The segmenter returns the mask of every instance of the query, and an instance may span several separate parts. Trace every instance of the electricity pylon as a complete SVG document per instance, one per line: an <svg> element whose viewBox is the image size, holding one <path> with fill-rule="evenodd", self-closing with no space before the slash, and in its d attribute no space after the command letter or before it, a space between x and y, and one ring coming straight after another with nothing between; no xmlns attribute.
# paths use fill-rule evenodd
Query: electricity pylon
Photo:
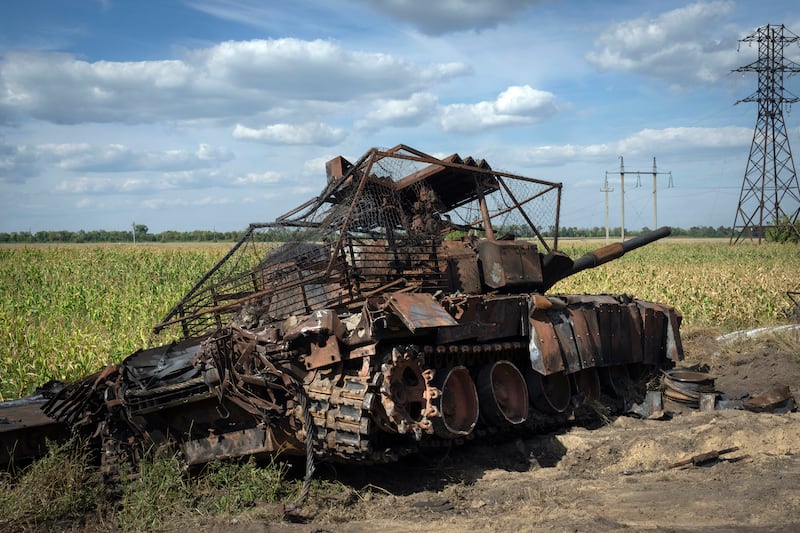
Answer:
<svg viewBox="0 0 800 533"><path fill-rule="evenodd" d="M784 88L784 77L789 77L800 71L800 65L786 58L783 53L786 45L798 42L800 38L782 25L764 25L739 42L758 43L758 59L748 65L738 68L733 72L758 72L758 90L750 96L737 102L758 102L758 116L731 235L730 244L734 244L745 238L757 238L760 244L769 227L793 237L800 237L800 188L792 156L783 115L783 105L799 101L797 97Z"/></svg>

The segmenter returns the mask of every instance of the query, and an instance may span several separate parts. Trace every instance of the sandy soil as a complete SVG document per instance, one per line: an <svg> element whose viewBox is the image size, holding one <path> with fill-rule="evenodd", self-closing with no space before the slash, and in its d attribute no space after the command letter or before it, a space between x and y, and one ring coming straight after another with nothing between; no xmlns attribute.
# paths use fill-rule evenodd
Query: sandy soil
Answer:
<svg viewBox="0 0 800 533"><path fill-rule="evenodd" d="M567 531L800 531L800 413L772 414L733 410L702 412L687 410L660 421L618 417L593 428L574 426L555 433L491 445L465 446L436 457L419 457L394 465L369 468L319 467L327 489L315 491L303 510L302 523L285 522L275 507L256 506L249 514L202 528L207 531L268 532L380 531L384 533L414 531ZM800 339L796 336L722 345L708 332L684 333L688 364L706 364L717 380L717 390L734 395L759 392L774 385L789 385L796 397L800 391ZM737 446L738 450L707 466L670 468L671 464L705 452Z"/></svg>

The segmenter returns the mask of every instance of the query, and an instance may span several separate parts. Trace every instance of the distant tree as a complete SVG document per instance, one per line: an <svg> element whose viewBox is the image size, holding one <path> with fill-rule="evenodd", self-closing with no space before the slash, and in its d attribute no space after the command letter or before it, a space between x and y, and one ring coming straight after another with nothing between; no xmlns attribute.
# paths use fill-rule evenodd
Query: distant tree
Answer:
<svg viewBox="0 0 800 533"><path fill-rule="evenodd" d="M773 221L773 226L767 228L765 236L767 241L782 243L796 243L800 242L800 223L791 221L788 216L783 215L778 219Z"/></svg>

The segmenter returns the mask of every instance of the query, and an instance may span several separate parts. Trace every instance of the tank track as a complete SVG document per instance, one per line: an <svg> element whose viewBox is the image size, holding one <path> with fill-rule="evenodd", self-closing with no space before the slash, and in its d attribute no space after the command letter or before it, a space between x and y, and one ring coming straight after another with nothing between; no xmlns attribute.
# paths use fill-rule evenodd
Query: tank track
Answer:
<svg viewBox="0 0 800 533"><path fill-rule="evenodd" d="M327 375L319 372L308 380L306 388L314 426L314 455L318 460L338 462L384 463L396 461L401 457L427 449L448 448L469 442L495 439L507 439L511 436L525 437L562 427L571 421L580 422L597 415L590 409L581 409L578 401L563 413L546 413L531 407L526 421L511 427L490 423L482 416L474 431L461 438L442 438L431 432L398 431L398 426L390 423L385 400L389 390L384 387L388 366L392 365L392 355L386 355L381 359L372 360L367 375L355 375L332 371ZM528 363L528 343L522 339L514 341L477 344L469 343L450 345L401 345L392 352L413 353L423 371L430 369L436 370L461 365L466 366L475 374L480 365L499 360L510 361L519 368ZM604 394L603 404L609 412L618 414L634 398L613 398ZM298 438L304 440L306 433L305 429L298 432ZM302 421L300 412L295 416Z"/></svg>

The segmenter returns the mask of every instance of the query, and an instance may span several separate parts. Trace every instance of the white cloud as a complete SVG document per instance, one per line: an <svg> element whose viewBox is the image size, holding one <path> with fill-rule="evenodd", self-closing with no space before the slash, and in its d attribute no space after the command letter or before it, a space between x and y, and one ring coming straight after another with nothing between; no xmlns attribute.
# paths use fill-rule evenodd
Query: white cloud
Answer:
<svg viewBox="0 0 800 533"><path fill-rule="evenodd" d="M16 146L3 143L0 139L0 181L8 183L24 183L27 178L38 175L39 171L36 154L25 146Z"/></svg>
<svg viewBox="0 0 800 533"><path fill-rule="evenodd" d="M331 154L330 155L320 156L306 160L303 164L303 174L313 176L324 176L326 163L337 155Z"/></svg>
<svg viewBox="0 0 800 533"><path fill-rule="evenodd" d="M390 16L411 24L421 32L431 35L440 35L455 31L488 29L495 27L501 23L515 20L520 13L538 4L542 0L448 0L421 2L417 0L361 0L373 8Z"/></svg>
<svg viewBox="0 0 800 533"><path fill-rule="evenodd" d="M237 123L231 135L237 139L261 142L269 144L304 145L321 145L328 146L337 144L345 138L346 132L342 129L333 127L320 123L307 123L299 125L285 124L274 124L258 129L250 128Z"/></svg>
<svg viewBox="0 0 800 533"><path fill-rule="evenodd" d="M238 177L233 180L234 185L267 185L279 183L282 179L282 173L271 171L267 171L262 173L249 173L244 176Z"/></svg>
<svg viewBox="0 0 800 533"><path fill-rule="evenodd" d="M586 145L571 145L539 146L521 151L518 157L528 165L541 166L561 165L578 161L604 161L615 160L619 155L628 156L644 155L648 157L680 154L682 158L690 157L692 153L701 154L704 159L708 157L708 150L740 150L749 146L752 138L752 129L742 127L729 126L717 128L683 127L659 129L644 129L628 137L609 143Z"/></svg>
<svg viewBox="0 0 800 533"><path fill-rule="evenodd" d="M235 200L229 197L213 196L207 196L194 199L177 197L161 198L151 198L142 201L140 205L148 209L157 210L176 207L199 207L210 206L229 205L235 203L246 203L246 200Z"/></svg>
<svg viewBox="0 0 800 533"><path fill-rule="evenodd" d="M726 74L743 60L737 54L737 40L740 36L734 28L724 24L724 18L732 12L735 6L731 0L707 2L698 2L661 14L654 18L645 16L614 24L598 36L595 43L596 49L587 54L587 61L604 70L616 70L634 72L670 81L675 86L687 81L714 82Z"/></svg>
<svg viewBox="0 0 800 533"><path fill-rule="evenodd" d="M0 177L5 177L9 181L22 181L26 178L38 175L44 166L54 166L65 170L83 172L123 172L147 170L174 170L213 167L233 158L233 154L227 149L201 144L196 151L184 150L140 151L121 144L93 145L86 143L68 143L64 144L42 144L30 146L24 145L16 147L0 144Z"/></svg>
<svg viewBox="0 0 800 533"><path fill-rule="evenodd" d="M56 187L56 191L72 194L94 194L117 193L132 193L152 190L152 184L150 180L138 178L124 178L92 177L82 176L72 180L63 180Z"/></svg>
<svg viewBox="0 0 800 533"><path fill-rule="evenodd" d="M443 106L441 116L441 127L448 132L468 132L493 127L536 123L555 114L558 110L555 95L549 92L534 89L527 85L509 87L499 95L495 101L484 101L473 104L452 104Z"/></svg>
<svg viewBox="0 0 800 533"><path fill-rule="evenodd" d="M118 122L139 123L243 117L274 110L285 113L287 108L301 114L308 109L308 101L339 103L366 98L403 97L440 82L470 73L470 69L462 63L415 64L390 54L348 50L335 42L286 38L280 39L223 42L213 46L188 52L184 59L134 62L106 61L88 62L64 53L38 52L7 52L0 61L0 119L7 122L14 113L60 124L99 122Z"/></svg>
<svg viewBox="0 0 800 533"><path fill-rule="evenodd" d="M420 92L412 94L408 99L393 99L377 101L372 111L368 112L363 120L356 121L357 127L368 129L377 129L385 126L406 127L417 126L437 113L437 99L435 95L428 93Z"/></svg>

